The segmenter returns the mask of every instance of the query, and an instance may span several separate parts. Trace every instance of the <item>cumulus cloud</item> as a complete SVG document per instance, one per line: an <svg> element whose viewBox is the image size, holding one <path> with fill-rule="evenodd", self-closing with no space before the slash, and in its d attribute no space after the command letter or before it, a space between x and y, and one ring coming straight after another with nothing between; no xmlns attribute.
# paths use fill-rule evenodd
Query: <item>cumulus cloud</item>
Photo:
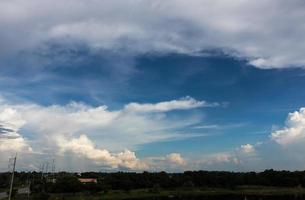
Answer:
<svg viewBox="0 0 305 200"><path fill-rule="evenodd" d="M288 114L284 127L271 132L269 139L251 144L247 143L240 146L231 151L220 153L215 153L203 156L201 159L200 157L196 163L194 160L194 166L197 166L197 169L228 170L243 171L256 170L263 170L272 168L279 170L301 170L304 166L305 127L305 108L300 108L299 110Z"/></svg>
<svg viewBox="0 0 305 200"><path fill-rule="evenodd" d="M121 109L111 111L105 106L94 107L81 103L77 103L73 102L67 105L62 105L43 106L31 103L17 104L11 104L4 100L0 106L0 152L12 150L17 151L26 149L30 152L41 155L51 155L64 157L67 154L88 159L94 166L103 166L112 169L121 169L136 170L151 169L156 163L137 158L134 151L138 146L148 143L167 140L191 137L192 135L187 136L177 133L178 130L188 126L196 124L202 118L198 115L172 119L165 114L171 110L180 109L193 109L207 104L189 97L165 102L161 102L154 104L149 104L153 109L147 109L143 112L130 110L129 103ZM166 155L163 160L164 166L177 165L181 165L186 161L177 153ZM164 109L164 107L159 105L165 105L169 108ZM141 107L142 104L136 104Z"/></svg>
<svg viewBox="0 0 305 200"><path fill-rule="evenodd" d="M270 162L266 164L268 160L270 155L266 156L266 147L270 150L270 146L267 145L267 143L257 143L254 145L250 144L246 144L228 151L208 154L202 156L193 160L190 168L199 170L203 169L212 170L222 170L229 171L227 170L240 171L259 170L263 170L267 168L274 168L275 162Z"/></svg>
<svg viewBox="0 0 305 200"><path fill-rule="evenodd" d="M48 141L53 142L54 138L61 135L69 137L84 134L89 134L95 137L98 143L111 150L119 150L123 148L134 148L138 145L173 138L178 138L183 135L176 134L176 130L189 125L197 123L201 117L197 115L182 119L169 119L165 113L155 112L155 110L145 111L145 113L134 112L134 110L126 109L130 104L119 110L110 111L106 106L91 107L91 106L79 103L72 103L65 106L56 105L45 107L34 104L14 105L12 107L17 110L20 114L27 122L23 128L29 132L44 138L44 141ZM193 109L192 103L201 104L200 101L191 98L182 101L192 102L188 109ZM149 104L153 107L157 107L157 105L168 104L166 101L154 104ZM168 101L171 102L180 102L180 100ZM176 105L175 109L179 109ZM182 109L186 109L185 105ZM137 104L140 106L143 104Z"/></svg>
<svg viewBox="0 0 305 200"><path fill-rule="evenodd" d="M0 151L3 152L12 152L10 151L16 152L20 152L24 150L29 151L31 151L31 149L28 145L26 141L21 137L17 137L19 138L12 138L14 139L8 138L0 138Z"/></svg>
<svg viewBox="0 0 305 200"><path fill-rule="evenodd" d="M110 110L104 105L95 107L80 103L71 103L67 105L61 105L43 106L31 103L10 104L4 98L0 104L0 163L6 163L8 157L14 152L18 152L20 165L24 170L36 169L44 158L56 157L58 161L57 166L62 170L73 169L73 166L78 166L78 170L99 169L120 170L147 170L158 171L162 170L175 171L208 169L213 170L235 170L239 171L256 170L262 170L266 168L287 169L300 169L299 167L304 165L304 130L305 112L304 108L289 114L284 128L272 132L270 140L253 144L246 143L230 151L185 158L179 153L175 152L155 157L137 157L136 151L139 146L148 143L183 138L193 136L177 134L177 130L194 127L202 121L198 115L179 118L170 118L166 113L178 109L186 109L185 103L182 107L177 106L182 101L188 102L188 109L194 109L208 104L188 97L180 99L152 104L143 104L137 103L137 105L150 105L149 109L137 110L130 110L129 104L117 110ZM0 170L5 170L6 166L1 166ZM276 158L279 153L282 159ZM171 102L175 102L173 107Z"/></svg>
<svg viewBox="0 0 305 200"><path fill-rule="evenodd" d="M81 135L80 137L67 140L62 137L57 137L57 143L59 150L59 156L66 157L70 154L74 155L76 158L80 159L85 158L89 161L93 161L95 165L101 168L111 170L124 170L141 171L145 170L152 171L158 171L162 170L173 171L181 170L185 167L187 163L183 157L178 153L171 153L167 155L163 156L155 157L145 157L141 159L137 157L135 152L127 149L123 151L119 152L111 152L105 149L99 148L95 145L93 141L89 139L86 135Z"/></svg>
<svg viewBox="0 0 305 200"><path fill-rule="evenodd" d="M240 148L243 153L253 153L255 151L255 147L253 145L249 144L244 144L246 145L241 145L241 147Z"/></svg>
<svg viewBox="0 0 305 200"><path fill-rule="evenodd" d="M175 164L182 165L186 164L186 162L179 153L172 153L166 156L166 160L167 160L172 163Z"/></svg>
<svg viewBox="0 0 305 200"><path fill-rule="evenodd" d="M28 144L27 142L19 133L20 128L25 124L25 122L18 113L17 111L11 108L4 108L0 107L0 151L3 152L16 151L14 152L27 151L31 151L31 149Z"/></svg>
<svg viewBox="0 0 305 200"><path fill-rule="evenodd" d="M304 141L305 135L305 108L300 108L300 110L292 113L289 113L288 117L286 121L286 125L283 129L277 130L271 133L271 138L278 143L282 145L286 145L291 144L297 142Z"/></svg>
<svg viewBox="0 0 305 200"><path fill-rule="evenodd" d="M222 152L206 154L200 156L189 160L187 164L188 164L188 169L193 170L214 170L212 171L219 170L224 170L226 171L231 170L235 170L239 169L241 163L240 159L236 156L234 152Z"/></svg>
<svg viewBox="0 0 305 200"><path fill-rule="evenodd" d="M129 0L117 2L108 0L104 1L89 0L61 1L56 2L48 0L2 0L0 4L0 42L2 46L0 50L1 55L5 56L22 52L26 52L30 55L45 55L54 50L52 43L60 44L72 50L67 52L71 54L76 46L80 44L90 47L90 51L97 51L126 52L130 55L136 55L148 53L180 53L193 55L213 49L219 49L228 55L239 58L248 60L250 64L260 68L305 67L304 52L305 48L303 44L305 27L303 22L305 5L302 0L291 1L279 0L266 0L254 1L230 0L222 1L218 0L190 1L177 0L167 1L158 0L148 1L137 1Z"/></svg>
<svg viewBox="0 0 305 200"><path fill-rule="evenodd" d="M164 171L164 168L165 170L174 172L187 170L193 163L190 159L190 161L185 159L180 153L170 153L164 156L150 157L145 158L145 163L149 166L150 170L155 171Z"/></svg>
<svg viewBox="0 0 305 200"><path fill-rule="evenodd" d="M239 164L240 161L239 161L237 157L236 157L230 152L225 152L223 153L219 153L208 155L202 162L205 164L211 165L215 164L224 163L230 163Z"/></svg>
<svg viewBox="0 0 305 200"><path fill-rule="evenodd" d="M259 142L255 144L246 144L228 151L208 154L202 156L192 160L191 169L195 169L200 170L204 169L208 170L243 171L261 171L271 168L281 170L294 170L301 169L305 162L300 162L300 156L293 156L295 154L294 150L287 154L288 151L280 148L270 141L265 141L263 142ZM277 155L281 155L280 159ZM294 151L294 154L290 153Z"/></svg>
<svg viewBox="0 0 305 200"><path fill-rule="evenodd" d="M305 108L300 108L299 110L288 114L284 127L271 132L269 139L252 144L245 144L231 151L207 155L197 161L198 166L197 169L201 168L226 170L230 169L239 171L260 170L271 168L279 170L298 170L302 169L305 163L304 158L305 130Z"/></svg>
<svg viewBox="0 0 305 200"><path fill-rule="evenodd" d="M67 152L71 152L77 155L85 156L89 159L93 160L98 164L105 166L108 166L112 168L139 170L149 169L145 163L140 161L136 156L135 153L128 150L115 154L111 154L108 150L96 148L93 142L85 135L81 135L79 138L75 138L68 140L61 137L57 137L57 143L62 153Z"/></svg>

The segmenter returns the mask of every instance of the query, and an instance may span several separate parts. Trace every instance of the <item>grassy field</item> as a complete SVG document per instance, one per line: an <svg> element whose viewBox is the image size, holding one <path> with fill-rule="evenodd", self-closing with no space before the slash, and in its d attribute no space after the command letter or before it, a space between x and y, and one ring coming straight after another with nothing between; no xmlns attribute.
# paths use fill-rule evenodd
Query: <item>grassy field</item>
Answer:
<svg viewBox="0 0 305 200"><path fill-rule="evenodd" d="M305 195L305 188L286 188L270 187L244 186L232 190L228 189L216 188L181 188L172 190L168 190L152 191L149 189L142 189L129 191L113 190L105 194L104 193L90 194L83 193L71 194L51 194L49 200L93 200L128 199L151 199L163 197L165 198L182 197L186 197L206 196L229 195L248 195L271 196L294 195ZM26 196L21 196L21 195L13 199L17 200L22 199L27 199ZM39 199L39 197L34 198L34 194L31 199Z"/></svg>

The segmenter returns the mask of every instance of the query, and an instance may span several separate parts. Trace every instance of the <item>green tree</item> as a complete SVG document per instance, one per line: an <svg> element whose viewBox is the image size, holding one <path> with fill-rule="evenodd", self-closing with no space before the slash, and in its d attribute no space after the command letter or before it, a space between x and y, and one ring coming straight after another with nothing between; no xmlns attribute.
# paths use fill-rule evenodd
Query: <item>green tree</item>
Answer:
<svg viewBox="0 0 305 200"><path fill-rule="evenodd" d="M64 193L73 193L81 191L82 187L82 185L78 179L78 178L72 175L65 175L63 176L62 176L57 179L55 185L54 183L54 188L55 192Z"/></svg>

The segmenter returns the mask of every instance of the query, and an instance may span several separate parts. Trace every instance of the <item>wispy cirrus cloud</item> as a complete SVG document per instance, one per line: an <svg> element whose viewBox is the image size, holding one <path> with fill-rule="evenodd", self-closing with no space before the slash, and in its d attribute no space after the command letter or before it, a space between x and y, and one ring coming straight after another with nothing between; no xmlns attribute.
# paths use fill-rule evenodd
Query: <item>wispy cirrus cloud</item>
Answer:
<svg viewBox="0 0 305 200"><path fill-rule="evenodd" d="M130 103L126 105L124 109L131 112L166 112L174 110L186 110L201 107L215 107L221 105L218 103L208 103L204 101L198 101L188 96L177 100L175 100L153 104L149 104L145 103L144 104L134 103Z"/></svg>

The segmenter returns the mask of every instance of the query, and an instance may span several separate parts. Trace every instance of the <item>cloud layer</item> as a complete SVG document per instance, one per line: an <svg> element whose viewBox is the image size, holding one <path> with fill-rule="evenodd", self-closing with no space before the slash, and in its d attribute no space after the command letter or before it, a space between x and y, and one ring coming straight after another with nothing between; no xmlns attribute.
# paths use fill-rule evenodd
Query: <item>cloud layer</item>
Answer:
<svg viewBox="0 0 305 200"><path fill-rule="evenodd" d="M301 0L292 1L278 0L262 0L258 1L228 0L222 1L218 0L190 1L175 0L167 1L155 0L151 1L131 0L116 2L108 0L104 1L82 0L56 2L48 0L30 0L26 1L20 0L2 0L0 4L0 39L2 60L8 56L25 55L38 58L30 64L42 65L57 60L76 59L72 55L82 47L88 47L92 53L110 52L135 56L150 53L162 54L166 53L199 54L206 51L219 50L230 56L247 60L250 64L260 68L305 67L304 51L305 29L304 23L305 11L305 3ZM57 54L51 60L45 61L39 58Z"/></svg>

